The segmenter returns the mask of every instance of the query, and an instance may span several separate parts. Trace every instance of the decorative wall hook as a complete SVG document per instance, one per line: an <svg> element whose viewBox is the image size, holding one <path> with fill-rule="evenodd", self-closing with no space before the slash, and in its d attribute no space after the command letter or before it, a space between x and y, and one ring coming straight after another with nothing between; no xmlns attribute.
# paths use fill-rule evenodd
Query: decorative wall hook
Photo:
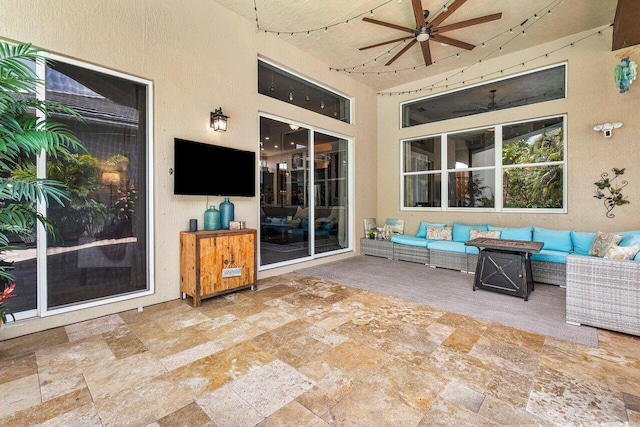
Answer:
<svg viewBox="0 0 640 427"><path fill-rule="evenodd" d="M628 185L628 181L622 180L618 183L615 182L619 176L624 174L625 168L620 169L616 168L612 168L614 174L613 178L609 178L609 174L605 172L601 174L601 180L595 183L594 184L598 187L596 191L594 197L603 200L605 206L607 210L606 215L609 218L613 218L615 215L611 212L614 207L630 203L622 194L621 190Z"/></svg>
<svg viewBox="0 0 640 427"><path fill-rule="evenodd" d="M602 131L604 135L605 138L611 138L613 129L618 128L622 126L622 122L615 122L611 123L607 122L607 123L597 125L592 128L596 131Z"/></svg>

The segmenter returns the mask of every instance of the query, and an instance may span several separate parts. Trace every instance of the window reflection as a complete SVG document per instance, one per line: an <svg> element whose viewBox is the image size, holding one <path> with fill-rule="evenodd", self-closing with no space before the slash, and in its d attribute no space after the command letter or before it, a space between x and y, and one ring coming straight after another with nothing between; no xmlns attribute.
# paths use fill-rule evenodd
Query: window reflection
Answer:
<svg viewBox="0 0 640 427"><path fill-rule="evenodd" d="M328 117L348 123L351 121L350 100L346 98L287 72L266 62L258 60L258 93L303 108Z"/></svg>
<svg viewBox="0 0 640 427"><path fill-rule="evenodd" d="M409 127L417 125L500 110L538 103L566 97L566 65L561 65L508 78L481 85L402 104L402 127Z"/></svg>

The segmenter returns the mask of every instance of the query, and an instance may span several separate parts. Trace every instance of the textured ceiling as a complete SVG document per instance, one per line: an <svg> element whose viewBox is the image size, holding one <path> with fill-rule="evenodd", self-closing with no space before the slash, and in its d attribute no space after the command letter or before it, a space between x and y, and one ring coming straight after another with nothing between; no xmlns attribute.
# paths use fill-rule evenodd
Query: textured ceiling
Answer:
<svg viewBox="0 0 640 427"><path fill-rule="evenodd" d="M405 46L402 42L392 43L362 51L358 48L408 36L407 32L362 21L366 17L410 28L416 28L411 0L255 0L258 21L261 31L259 37L279 37L327 64L330 68L343 70L362 83L378 91L382 91L398 85L474 64L494 51L490 58L527 48L584 31L598 28L613 23L618 0L468 0L442 22L441 26L496 13L502 13L501 19L447 32L446 36L476 45L473 50L466 50L432 41L428 41L434 63L426 67L418 42L389 66L384 65ZM255 24L256 16L253 0L215 0ZM422 8L430 11L428 22L436 17L455 0L422 0ZM526 29L526 36L521 36L522 29Z"/></svg>

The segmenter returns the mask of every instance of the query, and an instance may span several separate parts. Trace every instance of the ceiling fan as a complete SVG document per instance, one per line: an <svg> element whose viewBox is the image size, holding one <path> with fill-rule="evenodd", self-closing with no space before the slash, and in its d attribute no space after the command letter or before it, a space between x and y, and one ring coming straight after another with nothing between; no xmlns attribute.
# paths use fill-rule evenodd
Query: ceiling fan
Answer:
<svg viewBox="0 0 640 427"><path fill-rule="evenodd" d="M497 89L492 89L489 96L490 100L489 104L484 105L480 105L475 108L453 111L453 113L476 113L489 111L493 111L501 107L496 102L495 97Z"/></svg>
<svg viewBox="0 0 640 427"><path fill-rule="evenodd" d="M429 11L422 9L421 0L411 0L416 24L416 28L410 28L394 24L365 17L363 21L411 33L411 36L407 36L359 48L359 50L363 50L401 41L413 39L385 64L385 66L390 65L413 46L418 42L421 48L426 67L432 64L431 49L430 51L429 41L434 41L468 50L472 50L475 45L462 41L444 36L442 33L483 23L500 19L503 13L492 14L448 25L441 26L439 25L467 1L465 0L455 0L431 21L427 22Z"/></svg>

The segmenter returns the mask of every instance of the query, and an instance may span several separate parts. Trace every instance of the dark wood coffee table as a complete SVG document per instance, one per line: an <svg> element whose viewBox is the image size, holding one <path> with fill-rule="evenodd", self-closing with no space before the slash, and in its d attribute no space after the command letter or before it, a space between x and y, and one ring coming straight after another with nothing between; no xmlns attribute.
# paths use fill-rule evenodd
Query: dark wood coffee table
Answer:
<svg viewBox="0 0 640 427"><path fill-rule="evenodd" d="M479 288L522 297L527 302L529 293L533 291L534 287L530 259L530 254L539 252L543 246L543 242L485 238L477 238L464 243L468 246L474 246L480 249L473 287L473 291Z"/></svg>

